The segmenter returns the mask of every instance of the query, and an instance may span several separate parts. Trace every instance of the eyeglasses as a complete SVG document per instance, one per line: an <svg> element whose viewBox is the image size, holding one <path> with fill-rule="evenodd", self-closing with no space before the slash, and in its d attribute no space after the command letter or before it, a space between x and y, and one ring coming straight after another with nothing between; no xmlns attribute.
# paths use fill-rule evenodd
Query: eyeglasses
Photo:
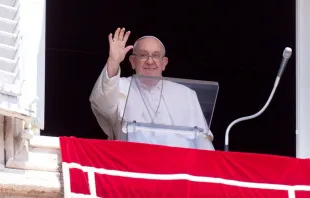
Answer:
<svg viewBox="0 0 310 198"><path fill-rule="evenodd" d="M149 55L145 53L146 54L132 54L136 56L137 56L139 60L143 61L147 61L149 58L150 56L154 62L157 62L161 60L162 58L162 56L158 54L150 55Z"/></svg>

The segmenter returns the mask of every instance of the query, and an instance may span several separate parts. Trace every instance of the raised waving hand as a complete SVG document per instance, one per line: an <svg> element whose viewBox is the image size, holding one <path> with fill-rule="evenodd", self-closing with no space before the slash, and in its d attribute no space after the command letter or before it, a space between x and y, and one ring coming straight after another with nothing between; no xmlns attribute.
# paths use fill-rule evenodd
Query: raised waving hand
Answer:
<svg viewBox="0 0 310 198"><path fill-rule="evenodd" d="M109 41L110 48L109 49L108 68L108 73L109 77L112 77L116 75L118 71L120 64L124 59L129 50L130 50L134 47L132 45L126 46L126 43L129 37L130 33L130 31L125 32L125 28L117 28L113 36L111 32L108 37Z"/></svg>

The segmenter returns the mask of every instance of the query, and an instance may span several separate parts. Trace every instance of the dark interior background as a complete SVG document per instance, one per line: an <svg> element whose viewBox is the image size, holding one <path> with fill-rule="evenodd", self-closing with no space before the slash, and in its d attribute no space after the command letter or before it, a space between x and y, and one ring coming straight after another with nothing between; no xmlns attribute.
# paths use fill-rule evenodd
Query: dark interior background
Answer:
<svg viewBox="0 0 310 198"><path fill-rule="evenodd" d="M211 129L215 136L214 143L216 149L224 150L224 136L226 128L234 119L255 113L261 109L269 97L281 61L283 49L287 46L293 48L293 54L285 71L275 95L268 109L258 118L237 124L231 129L230 138L230 150L234 151L264 153L291 156L295 156L295 0L227 1L210 0L206 1L160 1L90 0L54 0L47 3L46 42L46 100L45 129L41 134L55 136L73 136L87 138L106 138L90 109L89 96L93 86L103 67L108 56L108 34L118 27L125 27L133 32L127 44L132 44L139 37L145 35L154 35L161 39L165 45L170 62L164 75L170 77L215 81L219 82L220 88L212 122ZM122 65L122 76L128 76L133 74L127 58Z"/></svg>

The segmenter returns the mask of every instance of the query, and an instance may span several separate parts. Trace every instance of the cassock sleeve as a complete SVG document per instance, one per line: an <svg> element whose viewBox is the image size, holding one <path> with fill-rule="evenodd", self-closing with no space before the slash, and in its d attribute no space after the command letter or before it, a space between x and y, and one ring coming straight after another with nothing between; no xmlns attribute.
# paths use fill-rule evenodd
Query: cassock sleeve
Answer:
<svg viewBox="0 0 310 198"><path fill-rule="evenodd" d="M197 96L196 92L192 91L192 100L194 108L192 109L195 111L191 112L195 115L196 119L197 123L198 121L198 126L199 126L203 127L209 140L212 142L214 138L213 133L212 133L204 115L199 101Z"/></svg>
<svg viewBox="0 0 310 198"><path fill-rule="evenodd" d="M96 82L91 93L90 98L91 108L99 124L102 129L107 135L109 139L115 139L115 134L116 126L118 119L118 99L119 91L120 71L120 67L117 74L117 75L111 78L108 77L107 70L107 66L106 64L99 77Z"/></svg>
<svg viewBox="0 0 310 198"><path fill-rule="evenodd" d="M215 150L213 145L212 142L214 137L211 131L204 115L199 101L197 95L195 91L191 91L192 101L193 108L191 108L191 113L192 115L195 119L196 126L198 126L203 127L205 132L206 132L207 137L200 135L195 139L195 144L198 149L209 150Z"/></svg>

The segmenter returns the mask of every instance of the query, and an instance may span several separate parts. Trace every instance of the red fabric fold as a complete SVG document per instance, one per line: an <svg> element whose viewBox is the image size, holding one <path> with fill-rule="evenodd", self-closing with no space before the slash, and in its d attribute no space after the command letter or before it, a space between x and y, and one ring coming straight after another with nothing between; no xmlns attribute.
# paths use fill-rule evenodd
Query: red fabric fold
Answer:
<svg viewBox="0 0 310 198"><path fill-rule="evenodd" d="M184 174L201 177L214 178L244 182L286 185L292 186L295 185L310 185L310 160L306 159L299 159L280 156L244 153L215 151L209 151L171 147L116 141L85 139L70 137L60 137L60 141L62 161L66 163L75 163L85 167L101 168L107 170L114 170L122 172L159 174ZM228 197L261 197L288 197L288 190L257 189L241 186L242 187L213 182L192 181L184 179L178 180L168 179L168 180L144 178L133 178L129 176L123 176L95 173L96 191L97 196L104 197L175 197ZM75 193L90 194L87 175L70 171L71 191ZM297 198L308 197L310 192L302 190L295 193Z"/></svg>

